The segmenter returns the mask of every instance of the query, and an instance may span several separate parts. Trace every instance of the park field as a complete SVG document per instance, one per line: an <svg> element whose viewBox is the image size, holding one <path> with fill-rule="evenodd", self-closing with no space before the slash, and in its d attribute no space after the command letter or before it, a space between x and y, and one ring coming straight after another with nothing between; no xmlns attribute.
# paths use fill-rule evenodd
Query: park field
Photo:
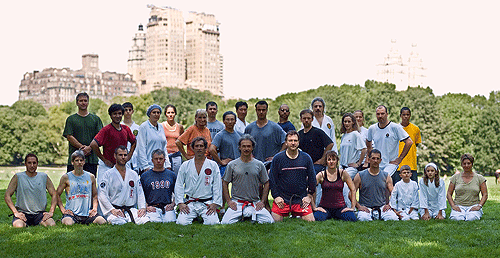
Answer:
<svg viewBox="0 0 500 258"><path fill-rule="evenodd" d="M101 226L91 225L64 226L58 221L56 227L46 228L40 226L21 229L15 229L11 227L10 211L4 203L0 206L0 257L187 257L363 257L367 256L390 257L500 257L500 227L498 217L500 213L500 186L496 185L493 177L487 177L489 198L484 207L483 220L470 222L442 221L357 222L353 223L337 221L315 222L305 222L298 219L287 219L282 223L261 225L244 222L231 225L204 226L198 223L188 226L180 226L172 223L166 224L157 224L149 223L140 226L131 224L120 226L105 225ZM4 195L10 177L17 171L23 171L23 167L14 168L0 167L0 194ZM39 170L48 173L56 186L65 168L39 168ZM61 212L56 208L55 219L61 219ZM446 212L449 216L449 207Z"/></svg>

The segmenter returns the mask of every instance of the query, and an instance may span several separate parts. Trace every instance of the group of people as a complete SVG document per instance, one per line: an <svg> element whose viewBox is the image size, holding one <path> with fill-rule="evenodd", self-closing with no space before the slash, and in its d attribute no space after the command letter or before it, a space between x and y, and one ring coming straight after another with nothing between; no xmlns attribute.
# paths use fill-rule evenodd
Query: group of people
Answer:
<svg viewBox="0 0 500 258"><path fill-rule="evenodd" d="M470 154L464 154L460 160L464 171L452 177L447 192L437 166L433 163L426 164L422 179L417 184L416 146L421 142L420 129L410 122L411 110L405 107L400 112L401 124L389 121L387 109L383 104L376 109L377 123L365 129L363 112L359 110L342 116L340 148L337 148L333 120L325 114L325 101L319 97L312 100L311 108L300 111L301 127L298 131L288 119L291 110L287 104L280 105L278 124L267 119L268 105L267 101L258 101L255 105L257 120L251 123L246 122L248 103L240 101L235 104L236 113L228 111L223 114L221 122L216 119L218 108L216 102L208 102L205 109L198 109L195 114L195 123L186 129L174 120L178 112L174 105L167 105L163 111L167 120L160 124L162 107L153 103L147 110L148 119L139 126L131 120L134 111L132 103L112 104L108 110L112 123L104 127L99 117L88 112L89 97L85 92L76 96L77 113L68 117L63 134L69 140L69 153L67 173L62 176L57 191L46 173L37 172L38 158L35 154L28 154L25 159L26 171L14 175L5 193L5 200L13 214L13 227L22 227L41 224L45 226L56 225L52 217L57 205L62 210L62 224L114 224L158 222L174 222L185 226L199 219L205 224L230 224L244 219L259 223L274 223L290 216L309 221L321 221L333 218L347 221L396 220L445 218L446 197L452 209L449 218L457 220L479 220L488 195L484 177L472 171L474 159ZM48 213L46 191L52 198ZM268 200L269 190L274 200L271 207ZM66 193L66 204L61 201L62 191ZM16 205L11 199L16 192Z"/></svg>

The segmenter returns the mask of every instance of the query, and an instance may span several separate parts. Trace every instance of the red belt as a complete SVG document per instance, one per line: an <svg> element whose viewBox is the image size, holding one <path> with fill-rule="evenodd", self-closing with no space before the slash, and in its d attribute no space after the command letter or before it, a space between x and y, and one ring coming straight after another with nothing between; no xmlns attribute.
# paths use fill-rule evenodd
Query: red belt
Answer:
<svg viewBox="0 0 500 258"><path fill-rule="evenodd" d="M242 210L247 206L251 206L255 208L254 204L252 203L254 202L239 200L236 201L239 203L243 203Z"/></svg>

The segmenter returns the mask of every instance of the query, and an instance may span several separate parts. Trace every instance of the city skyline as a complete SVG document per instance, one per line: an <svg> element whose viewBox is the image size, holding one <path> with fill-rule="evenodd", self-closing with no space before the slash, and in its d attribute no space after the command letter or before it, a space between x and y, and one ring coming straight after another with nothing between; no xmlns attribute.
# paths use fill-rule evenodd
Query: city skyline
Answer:
<svg viewBox="0 0 500 258"><path fill-rule="evenodd" d="M57 0L46 3L31 1L21 7L12 2L4 3L0 15L4 28L4 39L1 44L4 54L1 70L3 80L0 104L11 105L19 98L18 88L24 73L51 67L76 69L80 67L78 56L85 53L94 53L100 55L100 70L127 73L127 60L132 38L140 23L146 25L150 10L146 5L169 6L183 11L186 18L189 11L213 14L220 22L221 37L220 52L224 57L224 93L226 97L253 98L274 97L289 92L296 92L318 87L322 85L362 84L368 79L376 79L377 65L382 63L390 48L392 38L397 40L400 53L408 54L413 43L418 44L418 50L427 70L427 86L431 87L437 96L448 92L488 95L490 91L499 89L495 76L500 67L496 61L500 56L500 40L494 31L500 19L495 13L500 5L493 1L470 4L447 1L443 2L421 1L407 4L397 1L328 2L324 1L301 5L280 1L275 2L255 1L250 4L230 1L171 1L167 3L139 1L124 5L117 1L98 2L91 0L79 5Z"/></svg>

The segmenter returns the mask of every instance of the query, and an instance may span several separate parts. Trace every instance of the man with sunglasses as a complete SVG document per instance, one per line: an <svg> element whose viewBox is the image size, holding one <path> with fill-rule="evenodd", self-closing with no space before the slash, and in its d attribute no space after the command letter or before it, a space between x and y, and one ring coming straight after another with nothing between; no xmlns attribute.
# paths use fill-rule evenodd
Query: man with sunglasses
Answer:
<svg viewBox="0 0 500 258"><path fill-rule="evenodd" d="M290 109L288 105L286 104L282 104L278 110L279 118L278 126L279 124L285 132L286 133L291 130L296 130L295 126L288 120L288 118L290 114Z"/></svg>

